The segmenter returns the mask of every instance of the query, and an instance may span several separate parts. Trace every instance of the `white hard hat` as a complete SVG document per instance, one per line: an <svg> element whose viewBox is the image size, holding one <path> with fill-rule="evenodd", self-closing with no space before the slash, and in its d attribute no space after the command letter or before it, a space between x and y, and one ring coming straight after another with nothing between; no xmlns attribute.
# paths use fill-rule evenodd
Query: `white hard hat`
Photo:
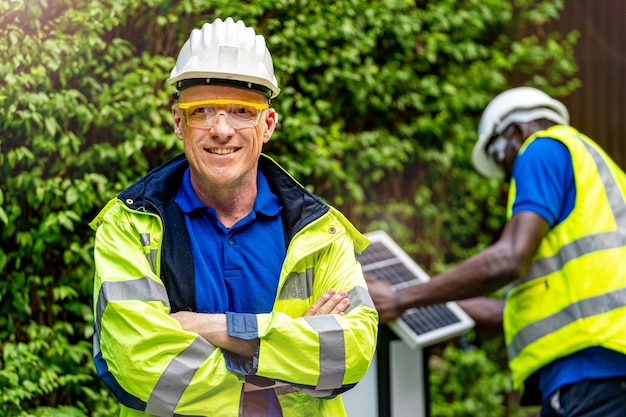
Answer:
<svg viewBox="0 0 626 417"><path fill-rule="evenodd" d="M256 34L253 28L246 27L243 21L235 22L229 17L224 21L218 18L212 23L205 23L200 30L194 29L182 48L177 59L176 65L173 69L167 82L179 91L185 88L195 85L227 85L257 91L270 99L276 97L280 92L274 72L273 62L263 36Z"/></svg>
<svg viewBox="0 0 626 417"><path fill-rule="evenodd" d="M545 93L537 89L529 87L519 87L505 91L494 98L484 110L478 128L478 139L473 149L472 156L472 162L477 171L487 177L503 177L504 173L503 168L494 161L486 152L486 147L493 136L500 134L512 123L526 123L541 119L547 119L561 125L569 125L569 115L565 106Z"/></svg>

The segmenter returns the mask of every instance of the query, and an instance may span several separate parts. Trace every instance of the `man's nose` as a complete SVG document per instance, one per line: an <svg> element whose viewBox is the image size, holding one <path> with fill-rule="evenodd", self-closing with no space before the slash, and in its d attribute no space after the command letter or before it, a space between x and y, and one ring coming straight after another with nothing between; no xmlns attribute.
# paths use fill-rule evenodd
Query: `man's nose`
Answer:
<svg viewBox="0 0 626 417"><path fill-rule="evenodd" d="M230 123L227 115L223 112L219 112L216 117L214 125L213 124L212 130L216 135L221 136L226 136L231 135L234 129Z"/></svg>

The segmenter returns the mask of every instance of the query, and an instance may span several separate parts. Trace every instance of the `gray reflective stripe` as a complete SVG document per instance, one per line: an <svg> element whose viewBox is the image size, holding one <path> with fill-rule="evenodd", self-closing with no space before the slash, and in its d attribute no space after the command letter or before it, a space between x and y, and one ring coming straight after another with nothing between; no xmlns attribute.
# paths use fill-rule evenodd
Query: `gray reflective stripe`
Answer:
<svg viewBox="0 0 626 417"><path fill-rule="evenodd" d="M371 297L367 289L363 287L358 286L348 292L348 297L350 300L350 307L344 312L347 314L360 305L364 305L370 308L375 310L375 306Z"/></svg>
<svg viewBox="0 0 626 417"><path fill-rule="evenodd" d="M138 279L122 281L107 281L102 283L99 293L96 310L95 330L96 336L99 338L101 319L108 303L114 301L136 300L145 302L152 301L157 301L163 303L167 308L171 307L169 301L165 287L148 277Z"/></svg>
<svg viewBox="0 0 626 417"><path fill-rule="evenodd" d="M159 416L172 415L185 390L189 384L199 367L206 362L210 355L214 352L215 348L204 339L199 337L183 351L176 356L170 363L165 370L154 388L146 405L145 412Z"/></svg>
<svg viewBox="0 0 626 417"><path fill-rule="evenodd" d="M144 252L153 273L156 273L156 262L158 250L154 249L150 249L150 233L141 233L140 236L141 241L144 248Z"/></svg>
<svg viewBox="0 0 626 417"><path fill-rule="evenodd" d="M150 265L152 272L156 274L157 272L157 256L158 250L154 249L149 252L151 253L146 254L146 257Z"/></svg>
<svg viewBox="0 0 626 417"><path fill-rule="evenodd" d="M587 318L614 310L626 306L626 288L622 288L599 296L588 298L572 304L557 313L532 323L516 334L507 347L509 360L513 360L527 345L564 327L572 323L577 320Z"/></svg>
<svg viewBox="0 0 626 417"><path fill-rule="evenodd" d="M294 272L290 273L282 289L278 298L279 300L300 299L307 299L313 295L313 290L312 292L314 277L314 272L312 268L310 268L303 272Z"/></svg>
<svg viewBox="0 0 626 417"><path fill-rule="evenodd" d="M101 349L100 350L99 335L99 331L94 331L93 340L93 356L94 358L99 354Z"/></svg>
<svg viewBox="0 0 626 417"><path fill-rule="evenodd" d="M618 227L617 231L603 233L585 236L562 247L558 253L550 257L543 258L533 262L524 278L515 282L510 289L522 284L560 270L566 262L581 256L585 254L601 250L617 248L626 245L626 236L622 227L626 228L626 204L621 191L605 160L599 152L585 140L579 136L577 136L592 157L605 188L605 192L615 220Z"/></svg>
<svg viewBox="0 0 626 417"><path fill-rule="evenodd" d="M622 231L614 231L584 236L562 247L558 253L550 257L542 258L534 262L523 279L516 281L512 288L524 283L544 276L559 270L569 261L577 258L587 253L609 249L614 249L626 245L626 238Z"/></svg>
<svg viewBox="0 0 626 417"><path fill-rule="evenodd" d="M215 351L215 347L201 337L197 337L186 349L178 354L169 364L157 383L152 392L145 411L154 415L166 415L171 416L183 393L196 371L209 357ZM165 287L148 277L118 282L108 281L103 283L99 293L96 311L96 319L94 341L94 355L100 350L99 345L100 323L108 302L112 302L129 300L147 302L153 301L162 302L168 309L170 305Z"/></svg>
<svg viewBox="0 0 626 417"><path fill-rule="evenodd" d="M304 318L313 329L318 333L320 346L320 374L316 390L324 390L337 388L342 386L346 368L345 357L345 345L343 329L337 321L332 315L321 315L319 316L305 316Z"/></svg>

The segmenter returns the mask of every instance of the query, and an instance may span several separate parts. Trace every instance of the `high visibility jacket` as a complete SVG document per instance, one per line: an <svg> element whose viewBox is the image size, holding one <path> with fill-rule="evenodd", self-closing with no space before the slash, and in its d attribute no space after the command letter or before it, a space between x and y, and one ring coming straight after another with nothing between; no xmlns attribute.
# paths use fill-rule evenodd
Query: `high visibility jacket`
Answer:
<svg viewBox="0 0 626 417"><path fill-rule="evenodd" d="M508 289L504 317L505 337L514 387L519 388L530 375L552 361L589 347L598 346L626 353L626 176L597 144L571 127L557 126L538 132L528 138L520 149L520 154L538 137L554 138L567 146L571 155L576 188L575 204L572 211L562 222L551 228L542 241L526 275ZM512 180L508 206L509 218L515 197L515 184Z"/></svg>
<svg viewBox="0 0 626 417"><path fill-rule="evenodd" d="M362 251L370 243L340 213L306 190L269 158L263 155L258 163L281 202L287 252L280 276L273 311L266 314L247 315L227 314L230 333L245 339L260 338L255 358L247 360L213 346L197 334L186 331L169 314L180 310L195 311L195 279L191 249L183 217L174 200L188 162L182 154L149 173L110 202L91 224L96 230L94 304L95 319L94 358L98 374L113 391L122 405L122 416L238 416L244 382L252 375L286 383L274 389L285 416L345 416L345 411L339 394L354 386L366 373L376 348L378 316L368 292L361 268L355 257L355 250ZM308 308L329 288L348 291L351 304L345 315L303 316Z"/></svg>

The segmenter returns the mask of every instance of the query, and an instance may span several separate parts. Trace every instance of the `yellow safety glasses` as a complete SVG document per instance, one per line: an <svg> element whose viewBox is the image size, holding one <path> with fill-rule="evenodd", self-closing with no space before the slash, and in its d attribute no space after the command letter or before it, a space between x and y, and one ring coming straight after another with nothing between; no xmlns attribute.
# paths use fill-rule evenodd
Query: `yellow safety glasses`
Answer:
<svg viewBox="0 0 626 417"><path fill-rule="evenodd" d="M236 129L251 127L258 125L263 110L269 108L269 104L254 103L245 101L222 99L215 99L211 100L206 100L182 103L177 103L176 106L184 112L186 122L189 126L201 128L211 128L216 124L217 118L220 114L224 115L231 126Z"/></svg>

